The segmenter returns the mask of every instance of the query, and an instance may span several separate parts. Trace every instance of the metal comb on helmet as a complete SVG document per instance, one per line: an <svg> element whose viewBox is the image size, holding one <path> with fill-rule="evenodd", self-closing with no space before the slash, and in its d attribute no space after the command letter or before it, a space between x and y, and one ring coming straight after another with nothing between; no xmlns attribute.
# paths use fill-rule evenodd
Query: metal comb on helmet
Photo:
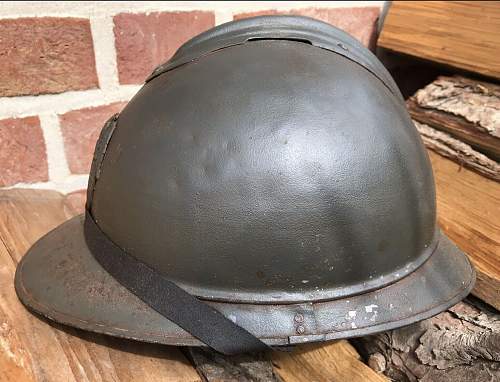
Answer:
<svg viewBox="0 0 500 382"><path fill-rule="evenodd" d="M270 345L284 345L365 335L406 325L439 313L465 297L473 286L474 272L467 258L437 227L434 183L429 159L394 81L375 56L353 38L330 25L304 17L276 16L253 18L221 25L190 40L165 64L157 68L121 113L107 122L97 143L89 181L86 213L69 220L39 240L18 265L15 282L18 296L28 308L56 321L87 330L144 341L178 345L207 345L226 354L265 349Z"/></svg>

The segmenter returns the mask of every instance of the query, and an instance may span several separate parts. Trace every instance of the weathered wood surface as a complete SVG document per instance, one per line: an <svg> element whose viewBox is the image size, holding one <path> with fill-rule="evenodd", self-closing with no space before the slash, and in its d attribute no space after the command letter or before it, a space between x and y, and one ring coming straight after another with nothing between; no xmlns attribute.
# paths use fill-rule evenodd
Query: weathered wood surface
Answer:
<svg viewBox="0 0 500 382"><path fill-rule="evenodd" d="M493 312L487 312L484 307L480 309L463 302L432 318L410 326L359 339L355 342L361 350L369 359L369 364L395 381L424 382L491 382L500 380L500 315Z"/></svg>
<svg viewBox="0 0 500 382"><path fill-rule="evenodd" d="M0 380L16 382L33 381L201 381L199 375L177 348L123 340L85 332L57 325L51 325L29 314L18 300L14 290L13 280L16 264L33 242L47 232L73 215L75 211L59 193L47 191L10 190L0 191Z"/></svg>
<svg viewBox="0 0 500 382"><path fill-rule="evenodd" d="M477 271L478 278L473 294L500 310L500 163L478 150L500 155L500 86L470 80L460 77L441 77L418 92L407 102L411 114L426 146L430 149L429 154L432 162L437 192L438 220L445 233L462 249L469 255Z"/></svg>
<svg viewBox="0 0 500 382"><path fill-rule="evenodd" d="M475 267L477 274L477 279L475 287L472 293L494 307L500 310L500 183L488 179L449 160L434 152L429 150L436 186L438 221L443 231L468 255Z"/></svg>
<svg viewBox="0 0 500 382"><path fill-rule="evenodd" d="M361 361L358 352L345 340L321 344L310 344L298 346L287 351L276 351L256 358L247 356L224 357L208 349L190 348L190 354L201 375L209 382L221 381L240 382L254 381L259 382L301 382L305 381L312 382L343 382L347 381L382 382L388 380L381 374L376 372Z"/></svg>
<svg viewBox="0 0 500 382"><path fill-rule="evenodd" d="M448 133L486 154L494 160L500 160L500 86L484 82L473 80L458 77L441 77L417 92L407 102L408 109L413 119L419 122Z"/></svg>
<svg viewBox="0 0 500 382"><path fill-rule="evenodd" d="M469 145L453 137L449 134L435 129L425 124L415 121L413 122L420 134L425 145L432 150L478 173L495 181L500 182L500 164L494 160L490 159L485 155L475 150Z"/></svg>
<svg viewBox="0 0 500 382"><path fill-rule="evenodd" d="M267 355L268 359L261 356L223 357L208 350L196 349L184 349L160 345L147 344L90 333L56 324L38 318L26 311L17 298L14 290L13 281L16 264L26 251L38 238L72 216L82 211L85 198L84 193L77 193L64 197L57 192L28 190L0 190L0 381L22 382L27 381L199 381L268 381L292 382L297 381L382 381L386 379L372 370L360 360L355 350L345 341L321 345L298 346L292 353L278 353ZM192 358L200 375L190 362Z"/></svg>
<svg viewBox="0 0 500 382"><path fill-rule="evenodd" d="M498 48L500 44L500 1L393 1L388 11L378 42L378 46L398 52L494 77L500 78L500 64Z"/></svg>
<svg viewBox="0 0 500 382"><path fill-rule="evenodd" d="M199 373L205 381L210 382L285 382L278 377L274 371L273 366L266 354L230 356L224 356L206 348L199 348L192 347L187 348L188 354Z"/></svg>
<svg viewBox="0 0 500 382"><path fill-rule="evenodd" d="M365 382L373 381L380 382L387 381L387 378L381 374L377 373L360 361L358 353L346 340L324 344L313 344L303 345L290 352L275 352L272 356L272 360L277 375L285 382L301 382L306 381L310 382L321 381L338 382L361 381Z"/></svg>

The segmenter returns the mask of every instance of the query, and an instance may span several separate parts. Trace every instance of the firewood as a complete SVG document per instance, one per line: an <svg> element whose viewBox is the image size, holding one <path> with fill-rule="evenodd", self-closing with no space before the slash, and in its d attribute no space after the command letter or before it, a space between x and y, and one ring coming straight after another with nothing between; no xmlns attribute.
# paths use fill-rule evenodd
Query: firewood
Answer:
<svg viewBox="0 0 500 382"><path fill-rule="evenodd" d="M500 218L500 183L489 179L474 172L430 150L428 150L433 170L436 187L438 222L443 232L467 254L475 267L477 275L476 283L472 293L484 301L500 310Z"/></svg>
<svg viewBox="0 0 500 382"><path fill-rule="evenodd" d="M381 374L377 373L360 360L360 356L350 343L344 340L325 343L315 343L301 345L284 349L277 349L266 354L253 355L224 356L206 348L188 348L189 355L199 372L207 382L248 382L252 381L259 382L282 382L323 381L341 382L348 381L383 382L388 380Z"/></svg>
<svg viewBox="0 0 500 382"><path fill-rule="evenodd" d="M413 119L421 123L446 132L486 154L496 161L500 160L500 86L483 82L475 81L460 77L439 77L438 79L417 92L407 102L408 109Z"/></svg>
<svg viewBox="0 0 500 382"><path fill-rule="evenodd" d="M498 218L500 211L500 164L492 157L484 153L490 153L494 156L500 153L500 86L458 77L441 77L416 93L407 103L415 124L429 152L433 168L437 194L438 220L443 231L463 250L468 254L477 271L477 283L472 293L494 307L500 310L500 222Z"/></svg>
<svg viewBox="0 0 500 382"><path fill-rule="evenodd" d="M469 145L459 140L444 132L435 129L427 125L414 121L414 123L420 133L425 145L429 148L444 156L489 178L500 182L500 164L475 150Z"/></svg>
<svg viewBox="0 0 500 382"><path fill-rule="evenodd" d="M463 302L430 319L402 328L355 340L357 347L368 359L368 364L377 369L393 380L397 381L424 382L443 382L447 381L462 382L488 382L500 380L500 315L483 307L479 308L468 303Z"/></svg>

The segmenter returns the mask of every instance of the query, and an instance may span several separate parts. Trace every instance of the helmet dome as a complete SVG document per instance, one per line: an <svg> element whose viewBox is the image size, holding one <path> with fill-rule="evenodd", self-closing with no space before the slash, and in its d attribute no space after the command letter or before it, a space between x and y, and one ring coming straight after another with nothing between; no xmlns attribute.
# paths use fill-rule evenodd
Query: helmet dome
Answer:
<svg viewBox="0 0 500 382"><path fill-rule="evenodd" d="M100 227L118 246L155 269L194 295L207 299L247 302L294 302L337 298L380 287L401 278L421 265L435 249L435 199L432 173L426 152L398 93L375 72L350 57L314 45L316 32L296 38L268 35L227 46L183 65L183 59L221 36L202 37L180 50L170 66L155 74L120 114L99 169L100 175L93 189L91 211Z"/></svg>

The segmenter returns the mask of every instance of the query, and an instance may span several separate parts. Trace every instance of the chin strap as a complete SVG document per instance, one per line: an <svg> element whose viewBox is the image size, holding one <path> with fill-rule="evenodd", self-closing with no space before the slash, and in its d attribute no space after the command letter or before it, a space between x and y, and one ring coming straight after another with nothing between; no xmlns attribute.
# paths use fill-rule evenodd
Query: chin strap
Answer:
<svg viewBox="0 0 500 382"><path fill-rule="evenodd" d="M153 309L188 332L213 349L226 355L265 351L270 349L267 345L243 328L237 325L211 306L188 293L147 265L127 253L110 240L100 229L87 209L85 218L84 231L86 243L95 258L106 271L122 285Z"/></svg>

